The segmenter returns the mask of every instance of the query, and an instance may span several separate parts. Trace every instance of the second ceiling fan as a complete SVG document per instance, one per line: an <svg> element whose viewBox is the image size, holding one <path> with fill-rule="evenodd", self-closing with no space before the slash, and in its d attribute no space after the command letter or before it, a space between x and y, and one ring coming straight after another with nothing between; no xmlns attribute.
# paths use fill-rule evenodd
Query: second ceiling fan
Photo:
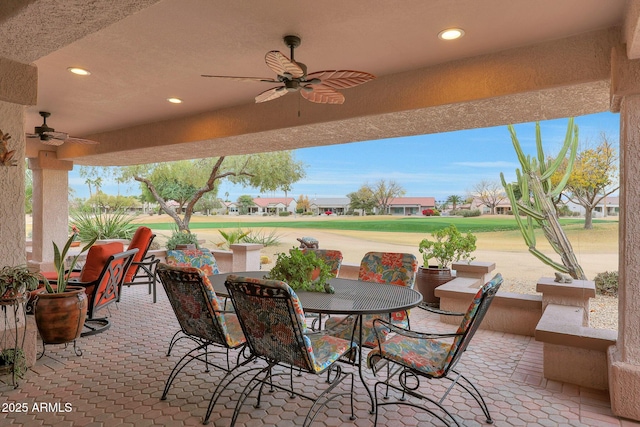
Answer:
<svg viewBox="0 0 640 427"><path fill-rule="evenodd" d="M301 39L297 36L289 35L284 37L284 44L290 48L290 58L278 51L271 51L266 54L265 59L266 64L277 74L276 78L225 76L203 74L202 77L212 77L243 81L274 83L281 85L266 90L254 98L256 103L266 102L283 96L290 92L300 92L303 97L311 102L327 104L342 104L345 100L344 95L336 90L350 88L373 80L375 76L367 72L348 70L327 70L315 72L308 74L306 65L294 60L294 49L300 45Z"/></svg>

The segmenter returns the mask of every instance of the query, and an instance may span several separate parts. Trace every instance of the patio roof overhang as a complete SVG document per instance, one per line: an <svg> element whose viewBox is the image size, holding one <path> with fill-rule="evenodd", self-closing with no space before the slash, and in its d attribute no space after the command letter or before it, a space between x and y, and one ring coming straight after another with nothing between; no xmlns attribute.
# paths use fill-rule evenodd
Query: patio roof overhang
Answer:
<svg viewBox="0 0 640 427"><path fill-rule="evenodd" d="M36 157L39 150L57 150L57 158L87 165L116 165L270 151L492 126L601 112L611 109L611 49L625 45L629 59L640 55L637 5L631 1L524 1L517 4L501 1L465 1L438 3L411 1L401 8L358 1L350 4L351 13L339 2L315 8L312 14L301 13L286 0L238 5L220 1L186 3L182 1L128 0L116 11L107 0L61 7L57 1L37 0L5 12L0 24L0 35L10 42L0 49L0 57L33 64L39 69L38 104L27 109L26 131L41 123L38 110L52 111L50 123L60 130L102 142L95 146L64 144L56 149L28 140L27 156ZM253 104L253 97L268 86L200 78L201 73L269 75L261 60L268 49L286 50L280 39L286 33L297 33L304 38L297 57L305 60L311 70L338 68L362 69L378 75L375 81L344 91L348 101L342 106L313 104L292 94L264 104ZM435 36L444 26L464 26L466 36L449 46ZM93 75L79 82L65 70L69 65L90 67ZM169 105L163 98L180 95L186 102L178 107ZM350 17L336 20L336 7ZM46 28L33 28L38 21L46 21ZM382 29L373 22L384 22Z"/></svg>

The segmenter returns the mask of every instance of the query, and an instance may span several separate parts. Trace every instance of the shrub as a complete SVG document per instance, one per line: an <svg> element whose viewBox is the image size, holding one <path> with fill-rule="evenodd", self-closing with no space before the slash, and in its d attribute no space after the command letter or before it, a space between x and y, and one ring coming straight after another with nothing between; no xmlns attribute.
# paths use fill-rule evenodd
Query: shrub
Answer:
<svg viewBox="0 0 640 427"><path fill-rule="evenodd" d="M166 244L167 250L174 250L177 245L181 245L192 244L199 248L197 240L197 235L190 232L186 230L182 231L175 230L172 235L168 240Z"/></svg>
<svg viewBox="0 0 640 427"><path fill-rule="evenodd" d="M280 244L279 236L276 234L276 230L272 230L269 234L266 235L262 233L262 230L258 231L250 230L249 231L242 241L245 243L254 243L261 244L266 247L271 246L276 246Z"/></svg>
<svg viewBox="0 0 640 427"><path fill-rule="evenodd" d="M291 215L289 214L291 213L287 211L283 211L279 213L279 216L284 217Z"/></svg>
<svg viewBox="0 0 640 427"><path fill-rule="evenodd" d="M594 279L595 284L597 293L603 295L616 296L618 295L619 277L617 271L612 271L610 272L606 271L602 273L598 273Z"/></svg>
<svg viewBox="0 0 640 427"><path fill-rule="evenodd" d="M457 210L457 214L463 217L475 217L480 216L480 211L479 209L471 210L466 209L462 209L458 211Z"/></svg>
<svg viewBox="0 0 640 427"><path fill-rule="evenodd" d="M86 242L93 240L94 238L101 239L131 239L138 225L132 223L135 217L121 210L108 214L104 213L95 215L89 212L75 210L71 212L71 219L70 226L78 228L78 236L81 241Z"/></svg>
<svg viewBox="0 0 640 427"><path fill-rule="evenodd" d="M237 230L226 232L222 230L218 230L221 236L223 237L224 241L216 245L225 249L225 250L229 250L231 245L234 244L241 243L245 242L245 238L247 237L249 233L242 230L242 229L238 228Z"/></svg>
<svg viewBox="0 0 640 427"><path fill-rule="evenodd" d="M423 215L426 216L433 216L434 214L434 210L432 209L424 209L422 212Z"/></svg>

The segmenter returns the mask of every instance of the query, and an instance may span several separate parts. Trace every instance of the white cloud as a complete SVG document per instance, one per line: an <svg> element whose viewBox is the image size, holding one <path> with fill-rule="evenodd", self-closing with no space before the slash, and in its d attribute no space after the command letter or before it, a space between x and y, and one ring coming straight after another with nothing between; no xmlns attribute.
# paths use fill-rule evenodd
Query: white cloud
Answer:
<svg viewBox="0 0 640 427"><path fill-rule="evenodd" d="M514 162L500 161L487 161L483 162L455 162L451 165L458 166L476 168L516 168L520 167L520 164Z"/></svg>

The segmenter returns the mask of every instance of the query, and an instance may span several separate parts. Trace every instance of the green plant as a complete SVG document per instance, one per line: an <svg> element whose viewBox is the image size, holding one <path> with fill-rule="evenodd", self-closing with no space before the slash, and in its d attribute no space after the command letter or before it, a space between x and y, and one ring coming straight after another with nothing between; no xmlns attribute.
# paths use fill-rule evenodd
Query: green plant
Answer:
<svg viewBox="0 0 640 427"><path fill-rule="evenodd" d="M186 230L181 231L175 230L167 241L166 246L167 250L175 250L177 245L183 245L192 244L199 248L198 240L197 235L190 232Z"/></svg>
<svg viewBox="0 0 640 427"><path fill-rule="evenodd" d="M520 228L521 233L530 252L545 264L562 273L569 273L573 279L585 280L586 276L576 257L571 244L560 224L553 201L561 194L570 177L577 151L578 143L578 129L573 118L569 119L564 143L556 159L549 160L545 157L542 145L540 125L536 122L536 137L537 159L524 155L514 129L510 124L508 128L511 135L512 142L522 169L516 169L516 183L507 183L501 172L501 180L511 204L514 216ZM551 246L561 258L562 264L558 263L536 248L535 226L540 227ZM570 152L565 171L556 184L552 183L551 177L559 170L569 150ZM521 218L520 211L524 214L526 218Z"/></svg>
<svg viewBox="0 0 640 427"><path fill-rule="evenodd" d="M28 368L26 363L26 359L24 351L22 348L7 348L0 351L0 367L8 368L13 371L16 378L22 379Z"/></svg>
<svg viewBox="0 0 640 427"><path fill-rule="evenodd" d="M81 249L79 253L72 257L68 266L65 265L65 261L72 242L76 240L77 234L75 232L68 238L61 252L55 241L53 244L54 250L54 266L57 273L56 288L52 287L46 278L44 278L45 286L47 293L61 293L65 292L71 273L74 269L81 254L88 250L93 245L97 239L97 236L92 239Z"/></svg>
<svg viewBox="0 0 640 427"><path fill-rule="evenodd" d="M333 288L326 282L333 276L328 265L324 260L317 258L316 254L312 251L304 252L297 248L292 248L288 255L284 253L279 253L275 265L267 275L267 279L280 280L286 282L295 290L333 293Z"/></svg>
<svg viewBox="0 0 640 427"><path fill-rule="evenodd" d="M618 296L619 277L617 271L606 271L602 273L598 273L594 279L595 284L597 293L603 295Z"/></svg>
<svg viewBox="0 0 640 427"><path fill-rule="evenodd" d="M280 241L278 236L276 230L272 230L269 234L263 234L261 229L260 231L249 230L248 234L244 237L243 242L248 243L254 243L261 244L265 247L274 246L279 245Z"/></svg>
<svg viewBox="0 0 640 427"><path fill-rule="evenodd" d="M96 239L131 239L138 225L132 223L135 217L121 210L108 214L104 213L95 215L90 212L85 212L78 210L71 211L71 227L75 227L79 230L78 235L79 239L84 242L92 240L95 236Z"/></svg>
<svg viewBox="0 0 640 427"><path fill-rule="evenodd" d="M224 241L217 244L218 247L222 247L228 250L232 244L242 243L249 234L248 232L244 232L242 229L238 228L238 229L230 232L226 232L222 230L218 230L221 236L223 237Z"/></svg>
<svg viewBox="0 0 640 427"><path fill-rule="evenodd" d="M429 267L429 259L435 259L437 263L437 267L442 269L449 268L450 263L462 260L472 261L475 258L470 255L476 248L476 238L473 234L469 233L463 236L457 229L455 225L452 224L447 227L436 231L431 234L433 240L426 238L419 243L419 251L423 256L424 267Z"/></svg>
<svg viewBox="0 0 640 427"><path fill-rule="evenodd" d="M0 299L5 295L10 298L19 296L27 291L32 291L38 288L40 280L44 280L42 274L24 265L20 265L18 266L4 266L0 272Z"/></svg>

